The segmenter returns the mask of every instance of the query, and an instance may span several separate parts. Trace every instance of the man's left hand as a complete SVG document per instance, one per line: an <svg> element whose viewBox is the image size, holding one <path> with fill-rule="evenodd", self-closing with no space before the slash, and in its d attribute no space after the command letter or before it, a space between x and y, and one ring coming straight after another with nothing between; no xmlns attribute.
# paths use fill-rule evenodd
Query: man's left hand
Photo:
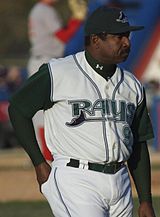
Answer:
<svg viewBox="0 0 160 217"><path fill-rule="evenodd" d="M154 211L152 204L149 202L145 201L140 204L138 212L139 216L140 217L156 217Z"/></svg>

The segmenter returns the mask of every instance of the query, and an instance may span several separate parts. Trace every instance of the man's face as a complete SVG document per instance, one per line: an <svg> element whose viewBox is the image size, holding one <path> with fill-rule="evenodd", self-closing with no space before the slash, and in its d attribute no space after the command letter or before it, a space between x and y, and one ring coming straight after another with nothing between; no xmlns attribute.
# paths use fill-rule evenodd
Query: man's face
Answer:
<svg viewBox="0 0 160 217"><path fill-rule="evenodd" d="M115 34L108 34L106 35L105 40L103 40L99 38L98 45L99 46L98 50L99 56L102 62L108 64L115 64L120 63L126 60L129 54L130 50L130 41L129 37L130 33L128 31L127 33Z"/></svg>

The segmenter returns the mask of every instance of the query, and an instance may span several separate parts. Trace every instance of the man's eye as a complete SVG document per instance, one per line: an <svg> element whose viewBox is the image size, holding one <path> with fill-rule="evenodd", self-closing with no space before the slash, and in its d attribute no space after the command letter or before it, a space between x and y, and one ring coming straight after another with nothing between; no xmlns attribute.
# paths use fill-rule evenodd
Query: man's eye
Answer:
<svg viewBox="0 0 160 217"><path fill-rule="evenodd" d="M115 34L114 36L119 39L123 38L124 37L130 38L128 37L130 37L130 33L128 31L127 33Z"/></svg>
<svg viewBox="0 0 160 217"><path fill-rule="evenodd" d="M120 39L124 36L121 35L115 35L115 38Z"/></svg>

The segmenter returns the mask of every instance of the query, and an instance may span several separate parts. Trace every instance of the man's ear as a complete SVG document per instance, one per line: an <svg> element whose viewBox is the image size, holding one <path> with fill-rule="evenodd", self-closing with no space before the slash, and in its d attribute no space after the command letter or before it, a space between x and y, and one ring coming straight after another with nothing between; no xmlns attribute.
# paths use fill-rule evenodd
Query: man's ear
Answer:
<svg viewBox="0 0 160 217"><path fill-rule="evenodd" d="M91 42L92 46L94 46L97 50L99 47L99 43L100 39L97 35L93 34L92 36L91 34Z"/></svg>

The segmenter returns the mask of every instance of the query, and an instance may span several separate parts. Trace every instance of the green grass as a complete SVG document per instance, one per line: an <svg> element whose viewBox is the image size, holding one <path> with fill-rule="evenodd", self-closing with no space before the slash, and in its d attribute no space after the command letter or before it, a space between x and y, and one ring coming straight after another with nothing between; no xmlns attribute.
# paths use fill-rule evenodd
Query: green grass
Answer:
<svg viewBox="0 0 160 217"><path fill-rule="evenodd" d="M16 201L14 202L8 202L0 203L0 217L53 217L53 216L49 207L48 203L43 201L38 201L34 202L30 201L24 202Z"/></svg>
<svg viewBox="0 0 160 217"><path fill-rule="evenodd" d="M16 201L14 202L6 202L0 203L0 217L53 217L49 206L47 202L45 201L38 201L34 202L30 201L31 202L24 202ZM153 203L156 214L156 217L159 217L160 215L160 197L154 197L153 199ZM134 217L138 217L137 212L138 204L138 200L136 199L134 199Z"/></svg>
<svg viewBox="0 0 160 217"><path fill-rule="evenodd" d="M152 164L151 167L152 172L154 170L160 170L160 164Z"/></svg>

